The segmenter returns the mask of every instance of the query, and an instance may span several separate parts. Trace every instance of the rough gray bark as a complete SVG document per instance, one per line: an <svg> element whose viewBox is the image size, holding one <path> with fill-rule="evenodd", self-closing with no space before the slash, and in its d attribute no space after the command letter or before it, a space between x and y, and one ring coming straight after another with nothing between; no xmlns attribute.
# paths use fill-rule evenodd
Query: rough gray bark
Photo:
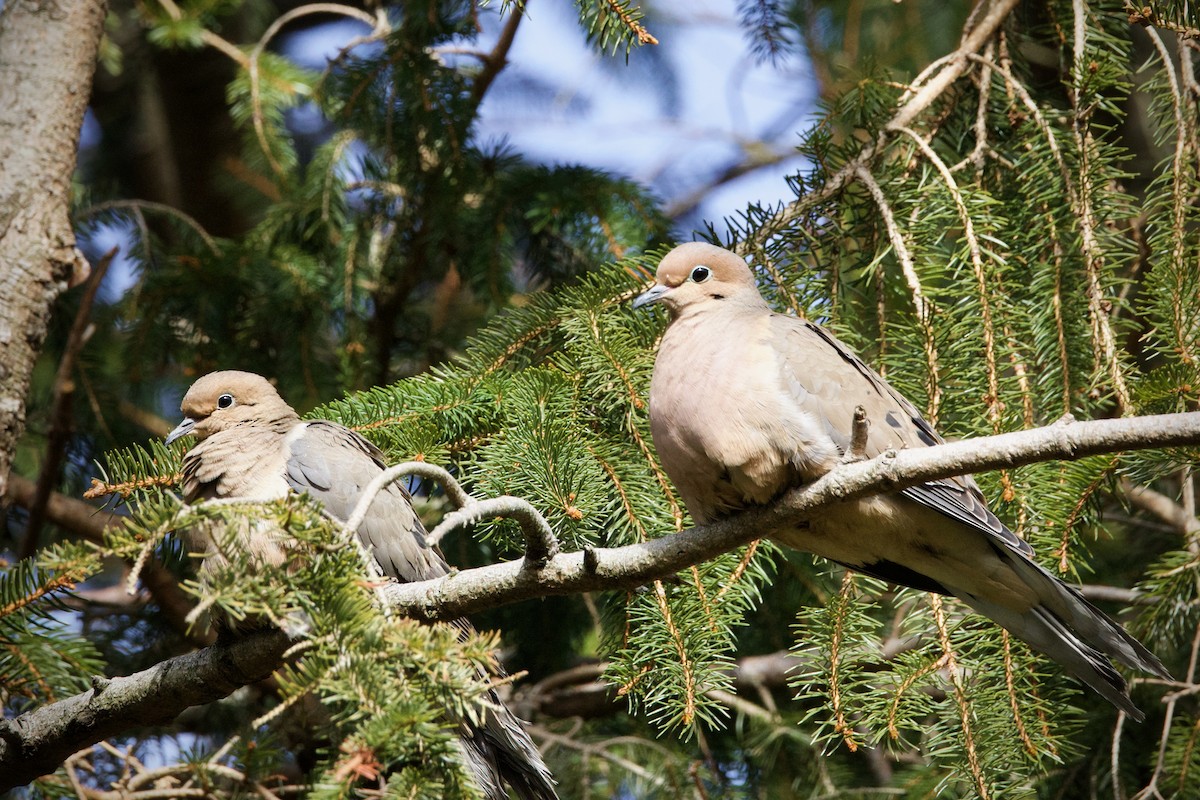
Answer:
<svg viewBox="0 0 1200 800"><path fill-rule="evenodd" d="M52 772L72 753L135 726L169 722L190 706L209 703L227 696L239 688L267 677L282 664L289 641L282 632L266 630L228 644L219 644L165 661L134 675L109 679L95 676L91 690L37 709L10 720L0 720L0 793Z"/></svg>
<svg viewBox="0 0 1200 800"><path fill-rule="evenodd" d="M51 308L60 292L86 275L87 267L76 246L69 218L70 183L76 160L78 138L89 96L106 10L105 0L10 0L0 11L0 497L4 492L15 446L24 429L26 396L33 367L46 336Z"/></svg>

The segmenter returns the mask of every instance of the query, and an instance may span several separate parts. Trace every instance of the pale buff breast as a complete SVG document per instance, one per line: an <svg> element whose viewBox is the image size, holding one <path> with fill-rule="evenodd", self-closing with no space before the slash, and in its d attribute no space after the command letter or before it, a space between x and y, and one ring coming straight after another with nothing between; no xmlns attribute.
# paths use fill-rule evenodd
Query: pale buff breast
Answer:
<svg viewBox="0 0 1200 800"><path fill-rule="evenodd" d="M650 417L655 443L665 469L676 485L695 520L704 521L748 505L766 503L790 485L826 472L838 457L837 447L818 423L788 392L770 336L767 316L721 315L720 308L674 321L664 336L657 358L650 392Z"/></svg>
<svg viewBox="0 0 1200 800"><path fill-rule="evenodd" d="M189 452L185 460L184 496L191 502L219 499L273 500L285 497L290 491L284 469L286 454L283 447L284 437L273 430L236 428L209 436ZM273 524L263 520L240 520L231 531L216 523L191 526L185 533L189 549L204 556L201 577L229 564L233 547L246 553L251 569L265 565L280 565L288 560L291 540Z"/></svg>

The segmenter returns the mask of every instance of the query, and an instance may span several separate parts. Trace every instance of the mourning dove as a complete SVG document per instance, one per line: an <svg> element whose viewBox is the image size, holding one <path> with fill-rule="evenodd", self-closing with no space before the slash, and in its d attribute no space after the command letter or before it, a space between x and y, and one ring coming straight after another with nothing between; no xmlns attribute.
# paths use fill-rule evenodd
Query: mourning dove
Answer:
<svg viewBox="0 0 1200 800"><path fill-rule="evenodd" d="M863 406L870 426L864 456L874 457L888 450L931 446L943 441L915 407L826 330L808 321L773 312L759 292L751 269L734 253L702 242L678 246L662 259L654 286L634 300L634 307L661 302L672 318L659 347L651 382L649 415L654 443L664 467L696 523L704 524L754 505L768 504L787 490L820 477L839 463L850 444L855 406ZM889 582L956 597L1046 654L1137 721L1143 718L1110 660L1169 679L1159 659L1073 589L1034 562L1032 549L989 510L974 480L966 476L929 482L897 492L841 503L815 513L807 523L773 535L782 544L819 555Z"/></svg>
<svg viewBox="0 0 1200 800"><path fill-rule="evenodd" d="M339 424L324 420L302 420L266 379L252 373L221 370L198 379L186 394L180 406L185 418L167 437L168 443L189 434L200 440L183 458L183 496L188 503L221 498L264 500L282 498L290 492L306 493L323 504L328 513L343 522L350 517L364 488L387 467L382 452L364 438ZM519 720L492 693L480 726L462 721L460 739L474 778L488 800L507 799L506 782L522 800L556 800L553 779ZM424 528L413 508L407 490L394 482L379 493L356 532L362 544L373 557L383 575L402 583L444 576L450 571L440 552L426 542ZM258 561L279 564L288 556L281 543L251 533L240 541ZM459 621L464 630L470 630L469 622Z"/></svg>

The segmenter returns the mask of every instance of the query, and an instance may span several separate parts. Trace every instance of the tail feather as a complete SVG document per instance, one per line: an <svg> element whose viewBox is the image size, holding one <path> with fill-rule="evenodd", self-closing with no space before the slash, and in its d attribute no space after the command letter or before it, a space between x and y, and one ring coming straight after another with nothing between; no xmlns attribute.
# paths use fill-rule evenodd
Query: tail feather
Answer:
<svg viewBox="0 0 1200 800"><path fill-rule="evenodd" d="M1086 599L1078 590L1064 583L1039 565L1024 559L1013 559L1021 562L1017 568L1027 584L1037 589L1043 603L1059 619L1089 645L1128 667L1167 679L1171 676L1159 659L1136 639Z"/></svg>
<svg viewBox="0 0 1200 800"><path fill-rule="evenodd" d="M1137 721L1143 721L1144 715L1130 700L1127 682L1114 668L1112 660L1131 668L1170 680L1170 673L1155 655L1074 589L1037 564L1021 554L1005 549L1000 554L1007 563L1038 596L1039 604L1024 612L951 588L952 592L977 611L991 618L1015 635L1056 661L1070 673Z"/></svg>
<svg viewBox="0 0 1200 800"><path fill-rule="evenodd" d="M1085 642L1043 605L1022 613L965 594L960 596L970 607L992 619L1036 649L1051 657L1069 673L1087 685L1139 723L1145 715L1130 699L1126 680L1115 670L1107 656Z"/></svg>
<svg viewBox="0 0 1200 800"><path fill-rule="evenodd" d="M541 758L541 754L517 718L492 694L493 703L485 713L482 725L476 726L464 722L460 740L470 768L478 786L487 800L506 800L510 796L504 787L506 783L520 800L558 800L553 777Z"/></svg>

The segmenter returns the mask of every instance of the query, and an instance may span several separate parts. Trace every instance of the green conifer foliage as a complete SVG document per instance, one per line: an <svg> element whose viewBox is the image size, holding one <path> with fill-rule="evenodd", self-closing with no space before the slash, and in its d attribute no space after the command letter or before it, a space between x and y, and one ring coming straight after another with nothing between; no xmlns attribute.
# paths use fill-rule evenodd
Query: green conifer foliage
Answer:
<svg viewBox="0 0 1200 800"><path fill-rule="evenodd" d="M516 495L545 516L565 550L624 545L670 535L692 525L657 460L647 423L646 391L665 315L628 308L666 249L666 223L645 188L581 166L541 166L475 140L478 77L489 65L465 67L438 49L476 36L476 4L418 2L375 23L373 51L342 56L321 76L298 69L260 46L246 49L227 96L245 143L244 163L261 188L253 228L240 238L216 241L176 215L145 233L146 269L136 289L114 309L109 353L134 356L145 372L237 365L279 377L285 396L308 408L337 388L360 389L310 412L363 432L395 463L417 459L448 467L476 498ZM952 439L1044 426L1067 413L1084 419L1196 409L1200 374L1200 98L1195 29L1187 3L993 2L972 11L954 55L903 74L875 64L853 72L798 143L809 165L789 180L788 195L711 226L704 235L749 257L772 306L831 326ZM591 719L534 721L564 796L1078 798L1103 795L1187 798L1198 792L1196 684L1200 558L1190 451L1141 451L1038 464L978 476L992 508L1064 580L1138 587L1136 613L1124 616L1182 682L1138 681L1133 694L1149 719L1137 729L1021 643L953 601L856 575L761 540L637 589L493 612L518 650L569 646L613 687L622 713ZM208 583L186 583L201 612L268 620L297 637L288 666L222 720L212 708L183 775L228 796L289 767L320 797L368 796L385 779L387 797L467 797L473 792L453 751L453 719L479 714L498 637L415 623L380 611L358 553L308 499L184 508L173 495L182 448L150 444L116 448L103 459L103 491L126 501L131 519L98 550L142 568L153 560L186 571L174 534L188 525L276 525L299 541L295 565L269 570L238 556ZM102 663L87 640L41 630L55 588L97 570L95 552L63 545L0 580L1 670L13 711L81 688ZM743 3L742 18L781 47L828 43L815 20L842 19L843 3ZM633 3L579 1L579 19L596 50L634 57L654 26ZM525 543L515 522L497 519L454 532L440 545L458 567L521 557ZM203 45L226 6L197 3L147 17L153 42L172 47ZM283 123L289 109L312 99L337 129L304 158ZM744 657L790 650L786 686L739 681ZM1187 519L1154 528L1135 487L1153 485ZM436 484L417 484L422 510L434 519L449 503ZM1134 126L1153 131L1151 164L1131 158ZM70 790L62 773L43 784L48 792ZM1131 69L1128 52L1138 42L1149 56ZM105 777L121 759L92 756ZM546 672L578 665L547 658ZM136 731L142 746L163 731Z"/></svg>

